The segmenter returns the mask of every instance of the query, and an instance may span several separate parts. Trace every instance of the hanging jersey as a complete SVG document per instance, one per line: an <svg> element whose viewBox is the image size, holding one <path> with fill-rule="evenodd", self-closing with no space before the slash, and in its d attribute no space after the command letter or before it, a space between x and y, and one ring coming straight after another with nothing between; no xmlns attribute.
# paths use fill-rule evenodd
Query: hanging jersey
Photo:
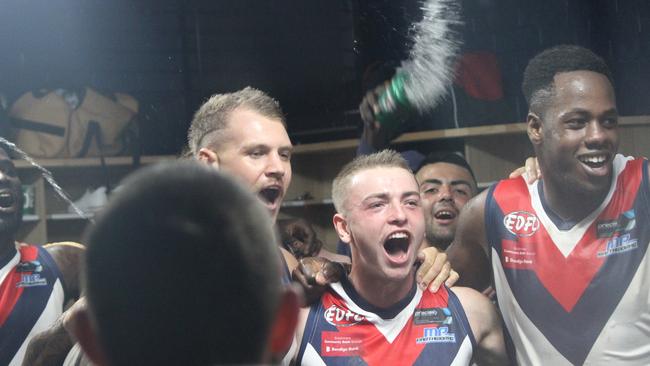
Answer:
<svg viewBox="0 0 650 366"><path fill-rule="evenodd" d="M34 335L49 328L61 314L64 301L64 292L60 272L53 259L45 249L37 246L20 245L17 251L0 260L0 365L21 365L29 339Z"/></svg>
<svg viewBox="0 0 650 366"><path fill-rule="evenodd" d="M445 288L441 288L437 293L423 292L416 287L401 301L389 309L378 309L363 300L348 281L344 281L335 284L322 296L321 301L311 307L305 327L297 360L297 365L446 365L469 365L472 358L475 341L464 311L457 297Z"/></svg>
<svg viewBox="0 0 650 366"><path fill-rule="evenodd" d="M485 213L487 232L498 302L517 361L522 365L621 364L650 365L650 263L646 250L650 239L649 191L647 177L647 161L617 155L614 160L614 178L608 194L600 206L586 218L576 224L564 223L545 206L541 181L528 186L521 177L503 181L489 189Z"/></svg>

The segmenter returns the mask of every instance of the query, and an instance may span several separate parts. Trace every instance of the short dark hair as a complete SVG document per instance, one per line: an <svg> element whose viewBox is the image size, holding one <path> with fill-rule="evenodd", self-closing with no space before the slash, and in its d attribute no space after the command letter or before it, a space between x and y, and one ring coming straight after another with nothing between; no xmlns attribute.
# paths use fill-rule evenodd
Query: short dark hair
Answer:
<svg viewBox="0 0 650 366"><path fill-rule="evenodd" d="M541 109L548 101L554 90L554 78L556 74L565 72L578 71L591 71L602 74L607 77L612 85L614 85L612 74L604 60L588 49L580 46L572 45L560 45L545 50L534 57L530 60L524 72L524 76L522 84L522 90L531 111L541 113Z"/></svg>
<svg viewBox="0 0 650 366"><path fill-rule="evenodd" d="M148 168L130 177L116 194L87 236L87 295L90 312L96 321L99 341L112 365L147 365L170 364L198 365L260 362L267 345L270 329L280 298L280 261L273 227L269 215L254 196L233 180L213 169L193 161L178 161Z"/></svg>
<svg viewBox="0 0 650 366"><path fill-rule="evenodd" d="M472 169L469 164L462 155L459 154L459 153L447 151L443 151L441 152L433 152L427 155L421 162L415 172L419 172L424 166L439 163L446 163L456 165L467 170L470 174L476 186L476 179Z"/></svg>

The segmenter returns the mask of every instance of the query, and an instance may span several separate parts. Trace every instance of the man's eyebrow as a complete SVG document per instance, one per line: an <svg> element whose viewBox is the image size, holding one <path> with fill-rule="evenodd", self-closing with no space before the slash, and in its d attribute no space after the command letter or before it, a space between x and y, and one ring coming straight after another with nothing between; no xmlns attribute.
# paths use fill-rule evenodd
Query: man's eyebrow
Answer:
<svg viewBox="0 0 650 366"><path fill-rule="evenodd" d="M375 193L377 194L372 194L367 196L363 198L362 203L364 203L369 200L374 199L386 199L388 198L388 194L386 193Z"/></svg>
<svg viewBox="0 0 650 366"><path fill-rule="evenodd" d="M408 197L411 196L420 196L420 192L414 191L407 191L402 194L402 198Z"/></svg>
<svg viewBox="0 0 650 366"><path fill-rule="evenodd" d="M578 107L577 107L563 113L560 117L564 117L573 114L590 115L593 113L589 110L585 109ZM615 107L605 111L601 113L601 115L612 116L618 116L618 111Z"/></svg>
<svg viewBox="0 0 650 366"><path fill-rule="evenodd" d="M449 183L453 186L460 185L467 185L472 188L472 183L469 181L461 179L458 180L453 180ZM423 185L427 183L441 185L444 183L441 180L437 179L428 179L419 185Z"/></svg>

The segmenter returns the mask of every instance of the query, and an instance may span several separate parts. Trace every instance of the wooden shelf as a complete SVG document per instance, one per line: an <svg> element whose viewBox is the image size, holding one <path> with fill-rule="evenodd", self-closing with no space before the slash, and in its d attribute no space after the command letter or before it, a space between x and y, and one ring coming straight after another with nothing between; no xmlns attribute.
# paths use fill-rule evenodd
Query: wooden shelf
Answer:
<svg viewBox="0 0 650 366"><path fill-rule="evenodd" d="M34 214L24 214L22 219L24 223L25 222L35 222L39 221L39 216Z"/></svg>
<svg viewBox="0 0 650 366"><path fill-rule="evenodd" d="M435 130L405 133L396 139L392 141L392 145L399 144L435 140L457 138L464 138L499 135L524 134L527 132L527 124L522 122L517 123L501 124L494 125L471 127L453 129ZM296 145L294 149L294 154L325 153L333 151L342 150L356 149L359 143L359 139L348 139L344 140ZM619 126L631 126L650 125L650 116L621 116L619 119Z"/></svg>
<svg viewBox="0 0 650 366"><path fill-rule="evenodd" d="M77 168L96 167L101 166L101 159L97 157L98 158L61 159L42 159L36 158L34 159L37 163L45 168ZM109 157L105 158L106 165L111 167L118 166L131 166L133 163L133 158L129 156L122 156L118 157ZM144 165L169 160L175 159L176 157L172 155L161 155L159 156L142 156L140 159L140 164ZM15 160L14 162L16 167L22 169L37 169L25 160Z"/></svg>
<svg viewBox="0 0 650 366"><path fill-rule="evenodd" d="M93 213L87 213L82 217L75 213L54 213L56 214L51 214L47 215L47 220L59 221L72 220L88 220L94 218L95 214Z"/></svg>
<svg viewBox="0 0 650 366"><path fill-rule="evenodd" d="M328 205L332 205L333 203L332 199L330 198L325 198L327 199L319 200L294 200L284 201L281 206L282 208L299 207L313 206Z"/></svg>
<svg viewBox="0 0 650 366"><path fill-rule="evenodd" d="M356 155L358 138L338 141L304 144L295 146L293 163L293 179L286 197L302 197L307 191L314 199L307 200L287 200L282 205L284 217L301 217L313 223L320 239L329 244L334 243L339 239L332 227L331 218L334 210L331 198L331 182L342 166ZM406 133L392 142L393 146L408 143L434 142L453 138L463 145L465 155L478 180L480 188L485 188L524 163L525 158L532 155L532 147L526 135L526 123L497 125ZM80 240L82 231L94 214L83 217L65 212L68 205L55 198L39 172L26 161L16 160L15 164L22 181L35 187L35 215L24 215L25 224L19 239L34 243L44 243L55 239ZM104 185L108 175L112 185L134 170L132 156L105 158L109 173L99 168L101 164L100 158L62 159L36 159L37 163L52 171L55 178L72 197L80 197L87 188ZM626 155L650 156L650 116L633 116L619 118L620 151ZM141 166L164 161L175 160L176 156L163 155L159 156L142 156L140 160Z"/></svg>

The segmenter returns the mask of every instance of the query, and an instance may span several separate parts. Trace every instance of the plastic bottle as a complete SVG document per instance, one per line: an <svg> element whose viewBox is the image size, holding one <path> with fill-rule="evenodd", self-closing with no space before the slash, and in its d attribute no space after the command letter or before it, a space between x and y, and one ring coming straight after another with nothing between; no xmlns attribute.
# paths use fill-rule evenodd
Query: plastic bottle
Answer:
<svg viewBox="0 0 650 366"><path fill-rule="evenodd" d="M404 118L412 110L412 106L405 92L405 83L408 77L403 73L398 72L391 80L388 86L383 93L378 96L378 104L379 110L375 115L376 120L380 123L382 127L389 131L394 132L399 128L399 124Z"/></svg>

